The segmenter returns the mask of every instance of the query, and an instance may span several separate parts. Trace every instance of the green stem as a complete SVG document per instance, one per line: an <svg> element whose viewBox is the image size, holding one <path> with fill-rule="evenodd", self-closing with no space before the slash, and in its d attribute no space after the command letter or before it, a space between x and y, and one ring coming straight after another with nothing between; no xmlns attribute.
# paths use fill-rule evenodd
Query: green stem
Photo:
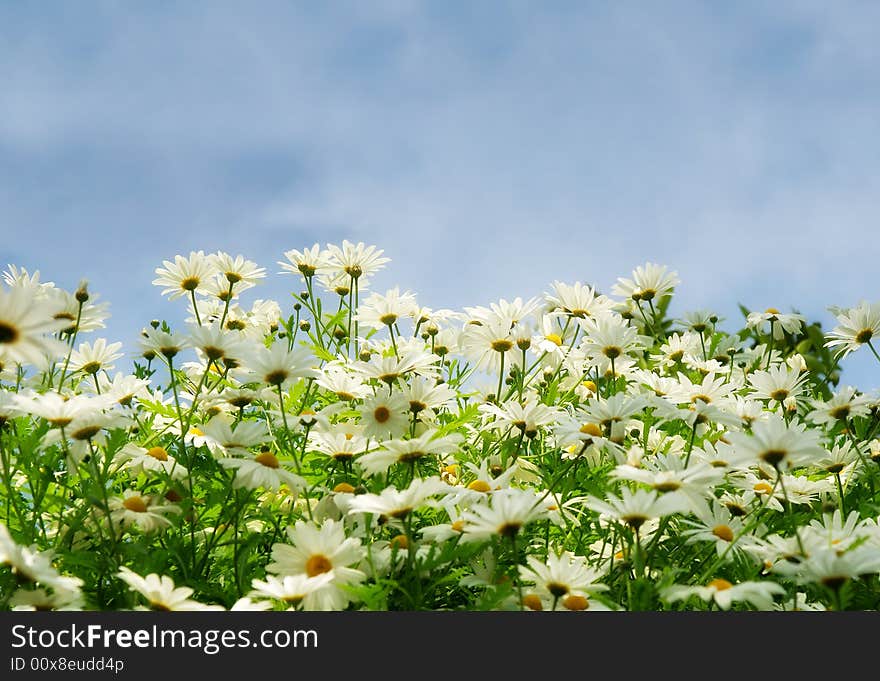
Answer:
<svg viewBox="0 0 880 681"><path fill-rule="evenodd" d="M194 313L198 324L200 326L202 325L198 308L197 301L195 295L195 289L192 289L190 292L191 299L193 304Z"/></svg>
<svg viewBox="0 0 880 681"><path fill-rule="evenodd" d="M783 493L786 503L787 509L790 515L793 515L793 508L788 496L782 477L782 473L778 466L776 466L777 480ZM807 555L798 530L797 523L793 523L795 535L799 550L802 556L806 557Z"/></svg>
<svg viewBox="0 0 880 681"><path fill-rule="evenodd" d="M218 326L222 329L226 319L230 305L230 302L232 298L232 293L234 284L230 281L225 301L224 302L224 309Z"/></svg>
<svg viewBox="0 0 880 681"><path fill-rule="evenodd" d="M74 329L60 378L57 392L60 394L69 365L70 359L79 329L84 302L79 302Z"/></svg>
<svg viewBox="0 0 880 681"><path fill-rule="evenodd" d="M496 392L496 401L500 406L502 399L502 388L504 376L505 360L506 353L502 351L500 354L500 363L498 385Z"/></svg>

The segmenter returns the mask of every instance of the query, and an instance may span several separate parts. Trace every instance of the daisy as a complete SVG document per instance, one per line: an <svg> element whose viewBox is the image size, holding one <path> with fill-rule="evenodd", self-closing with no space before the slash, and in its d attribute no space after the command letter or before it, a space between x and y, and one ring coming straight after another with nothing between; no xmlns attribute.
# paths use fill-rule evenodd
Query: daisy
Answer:
<svg viewBox="0 0 880 681"><path fill-rule="evenodd" d="M404 397L399 393L386 393L382 391L373 396L366 399L359 409L360 421L363 427L363 435L368 438L373 438L380 441L402 435L410 423L407 414L407 403Z"/></svg>
<svg viewBox="0 0 880 681"><path fill-rule="evenodd" d="M686 357L691 356L696 356L701 350L699 335L688 333L682 334L672 333L664 342L660 347L658 352L651 355L656 367L665 368L672 368L683 362Z"/></svg>
<svg viewBox="0 0 880 681"><path fill-rule="evenodd" d="M818 469L833 475L840 475L848 468L858 465L860 459L859 452L849 441L845 441L840 445L836 444L829 450L825 449L825 455L814 462L814 466Z"/></svg>
<svg viewBox="0 0 880 681"><path fill-rule="evenodd" d="M32 288L17 287L5 291L0 288L0 363L19 364L35 364L41 362L44 355L61 356L65 351L65 346L47 335L60 330L66 325L64 321L53 318L53 312L47 301L38 297Z"/></svg>
<svg viewBox="0 0 880 681"><path fill-rule="evenodd" d="M808 430L802 425L795 423L789 425L778 415L772 414L764 421L755 422L751 435L741 432L731 432L726 436L735 449L735 458L732 465L745 465L763 463L780 470L786 470L793 467L812 464L824 455L825 451L819 442L819 435L814 431Z"/></svg>
<svg viewBox="0 0 880 681"><path fill-rule="evenodd" d="M235 476L233 482L233 488L257 489L261 488L276 490L284 486L292 490L300 490L307 487L307 482L301 477L281 467L281 462L270 452L264 451L251 458L221 458L217 462L226 469L235 469Z"/></svg>
<svg viewBox="0 0 880 681"><path fill-rule="evenodd" d="M634 492L626 487L622 487L620 498L610 493L607 500L591 496L587 498L586 506L608 519L612 519L630 526L638 533L640 527L647 521L688 510L689 505L685 497L675 492L660 495L657 491L647 491L640 488Z"/></svg>
<svg viewBox="0 0 880 681"><path fill-rule="evenodd" d="M269 399L268 395L263 396L260 392L247 388L239 387L235 388L231 387L224 387L217 396L226 402L231 406L237 409L242 410L252 404L259 399Z"/></svg>
<svg viewBox="0 0 880 681"><path fill-rule="evenodd" d="M148 353L151 353L150 357L161 355L170 360L189 345L187 339L178 333L149 328L142 331L142 337L139 342L143 355L148 358Z"/></svg>
<svg viewBox="0 0 880 681"><path fill-rule="evenodd" d="M317 273L326 269L330 264L330 257L328 251L322 251L319 244L315 243L311 248L306 248L301 251L295 249L284 252L284 256L288 262L278 262L284 272L301 275L308 280Z"/></svg>
<svg viewBox="0 0 880 681"><path fill-rule="evenodd" d="M596 423L602 428L604 433L614 442L622 442L627 424L636 416L642 413L647 405L647 401L644 396L636 395L630 395L624 392L620 392L604 399L592 398L587 401L583 408L584 420Z"/></svg>
<svg viewBox="0 0 880 681"><path fill-rule="evenodd" d="M739 385L729 382L725 377L710 373L704 376L699 383L692 382L690 378L681 373L677 373L678 388L670 393L668 398L676 404L701 402L707 404L724 403L730 400Z"/></svg>
<svg viewBox="0 0 880 681"><path fill-rule="evenodd" d="M688 329L697 334L703 335L713 330L719 322L724 321L724 319L712 311L701 309L684 313L683 318L678 322Z"/></svg>
<svg viewBox="0 0 880 681"><path fill-rule="evenodd" d="M323 590L332 583L333 573L325 573L314 576L303 574L278 576L268 575L265 580L252 579L252 590L249 595L250 599L258 598L278 600L290 605L293 610L298 606L305 605L304 601L318 592Z"/></svg>
<svg viewBox="0 0 880 681"><path fill-rule="evenodd" d="M590 358L604 357L610 360L614 360L630 352L637 351L645 346L636 328L630 325L617 315L607 314L595 319L590 318L582 322L586 335L581 344L581 350Z"/></svg>
<svg viewBox="0 0 880 681"><path fill-rule="evenodd" d="M872 339L880 333L880 303L869 303L863 300L858 306L848 309L831 308L837 317L838 325L833 330L827 333L825 347L837 348L838 358L842 358L857 350L867 343L873 350Z"/></svg>
<svg viewBox="0 0 880 681"><path fill-rule="evenodd" d="M600 316L606 312L610 311L615 303L605 295L597 294L596 290L588 285L578 282L571 284L556 281L552 284L553 294L546 294L545 298L552 310L558 314L568 315L582 319L589 317Z"/></svg>
<svg viewBox="0 0 880 681"><path fill-rule="evenodd" d="M98 384L101 394L105 399L126 407L130 406L135 397L149 397L148 380L118 372L112 377L102 373L98 378Z"/></svg>
<svg viewBox="0 0 880 681"><path fill-rule="evenodd" d="M353 369L368 379L376 379L390 386L394 384L403 376L410 373L426 376L435 377L438 372L436 364L441 358L437 355L426 351L422 348L414 352L409 352L399 344L398 349L398 356L378 356L367 361L358 361L351 365Z"/></svg>
<svg viewBox="0 0 880 681"><path fill-rule="evenodd" d="M574 610L584 610L589 608L588 596L607 590L607 586L598 582L602 575L597 571L589 567L584 557L566 551L559 554L549 553L545 563L534 556L527 556L527 566L518 566L519 575L524 582L536 585L539 596L552 598L552 610L560 601L564 608Z"/></svg>
<svg viewBox="0 0 880 681"><path fill-rule="evenodd" d="M858 511L851 511L845 519L839 509L835 509L832 513L826 513L820 518L813 518L805 528L802 535L808 543L814 543L820 545L824 548L832 548L840 553L855 547L871 537L872 529L869 525L861 520Z"/></svg>
<svg viewBox="0 0 880 681"><path fill-rule="evenodd" d="M733 500L729 499L729 492L721 497L730 511L735 512L731 505L744 504L746 508L751 508L755 505L762 506L780 512L784 510L782 503L786 498L777 480L769 479L766 475L759 476L749 470L728 475L728 480L736 490L740 490L741 494L733 494ZM731 453L735 453L735 449Z"/></svg>
<svg viewBox="0 0 880 681"><path fill-rule="evenodd" d="M107 396L91 397L84 395L77 395L67 398L61 396L55 392L45 392L17 396L17 404L21 411L44 419L55 427L66 427L76 419L82 419L99 414L106 408L108 400Z"/></svg>
<svg viewBox="0 0 880 681"><path fill-rule="evenodd" d="M494 464L488 459L482 459L478 465L467 461L464 466L468 473L464 478L473 478L463 487L457 486L450 499L451 503L466 506L483 501L486 495L495 491L509 488L515 476L521 472L519 462L504 469L499 465Z"/></svg>
<svg viewBox="0 0 880 681"><path fill-rule="evenodd" d="M124 355L119 351L123 344L119 342L107 344L106 339L99 338L93 344L87 342L80 344L78 348L71 353L69 363L69 369L73 371L80 370L87 374L97 374L100 370L109 371L114 368L113 362Z"/></svg>
<svg viewBox="0 0 880 681"><path fill-rule="evenodd" d="M59 590L50 592L43 588L30 589L20 588L10 597L8 605L14 611L76 611L84 609L84 601L82 593L78 590Z"/></svg>
<svg viewBox="0 0 880 681"><path fill-rule="evenodd" d="M443 457L457 450L464 437L458 433L452 433L448 435L437 436L437 430L431 428L417 437L404 440L388 440L382 443L382 447L378 451L361 456L358 463L368 476L386 472L394 463L403 463L412 464L426 457L433 456Z"/></svg>
<svg viewBox="0 0 880 681"><path fill-rule="evenodd" d="M540 428L557 422L560 416L560 411L556 408L545 405L534 396L529 396L522 404L514 401L505 403L500 406L491 403L478 406L480 411L495 418L491 422L495 427L503 429L513 427L531 439L536 437Z"/></svg>
<svg viewBox="0 0 880 681"><path fill-rule="evenodd" d="M230 292L234 286L241 290L254 286L267 275L265 269L239 255L233 257L227 253L219 251L209 256L214 269L228 284Z"/></svg>
<svg viewBox="0 0 880 681"><path fill-rule="evenodd" d="M281 576L306 574L309 578L328 573L333 577L325 587L315 591L305 599L304 606L306 610L343 610L351 601L350 593L345 590L347 586L359 583L367 577L363 572L350 566L358 564L367 554L359 538L346 536L343 522L328 519L320 525L299 520L293 527L286 528L290 544L275 543L272 547L272 562L266 566L266 571Z"/></svg>
<svg viewBox="0 0 880 681"><path fill-rule="evenodd" d="M173 504L158 503L155 497L151 495L144 495L134 490L129 489L124 492L122 497L113 497L108 501L111 522L122 528L126 528L135 525L145 532L150 532L171 526L171 522L166 516L171 513L181 513L180 508Z"/></svg>
<svg viewBox="0 0 880 681"><path fill-rule="evenodd" d="M194 348L201 353L208 362L218 363L222 361L228 366L238 366L247 353L247 343L240 332L228 331L217 325L212 324L198 325L190 324L187 330L187 345Z"/></svg>
<svg viewBox="0 0 880 681"><path fill-rule="evenodd" d="M401 293L398 287L388 290L385 294L373 293L359 306L356 316L358 322L369 328L378 330L395 325L401 317L412 317L418 309L417 303L414 295L408 291Z"/></svg>
<svg viewBox="0 0 880 681"><path fill-rule="evenodd" d="M162 295L168 294L172 300L185 295L191 295L213 277L217 272L213 259L200 250L191 252L188 257L176 255L173 262L167 260L163 260L163 266L155 269L157 277L152 283L157 286L163 286Z"/></svg>
<svg viewBox="0 0 880 681"><path fill-rule="evenodd" d="M477 322L482 324L497 325L501 327L505 326L511 328L532 315L541 308L541 303L539 299L534 297L524 301L521 297L517 297L510 301L504 299L491 303L488 308L484 306L468 307L463 308L469 317L469 323Z"/></svg>
<svg viewBox="0 0 880 681"><path fill-rule="evenodd" d="M686 518L682 520L684 526L688 528L681 533L688 544L699 542L714 542L718 557L727 554L731 560L735 551L743 552L742 544L731 544L742 534L743 524L740 517L733 515L725 505L713 499L711 505L704 499L701 504L694 506L693 511L696 516L696 521Z"/></svg>
<svg viewBox="0 0 880 681"><path fill-rule="evenodd" d="M809 552L807 556L798 562L778 561L772 570L791 577L799 584L820 584L834 591L838 591L846 582L868 575L880 573L880 549L863 544L847 551L841 551L836 548L815 548Z"/></svg>
<svg viewBox="0 0 880 681"><path fill-rule="evenodd" d="M433 418L435 414L457 398L457 393L445 383L440 383L432 377L413 375L402 388L402 395L409 405L409 412L417 416L421 420L425 421Z"/></svg>
<svg viewBox="0 0 880 681"><path fill-rule="evenodd" d="M149 602L149 609L159 611L223 610L222 606L206 605L190 599L194 589L187 587L176 587L171 577L150 573L145 578L123 565L115 576L127 584L129 588L144 597Z"/></svg>
<svg viewBox="0 0 880 681"><path fill-rule="evenodd" d="M464 354L473 361L476 369L496 374L503 371L505 367L518 366L522 363L522 353L516 346L516 341L511 332L511 326L507 320L493 318L476 324L467 324L460 338L461 349Z"/></svg>
<svg viewBox="0 0 880 681"><path fill-rule="evenodd" d="M311 430L308 435L308 443L309 451L318 452L338 462L348 462L358 455L369 451L369 440L363 436L363 429L360 425L347 422L341 422L334 424L330 424L318 430Z"/></svg>
<svg viewBox="0 0 880 681"><path fill-rule="evenodd" d="M316 384L334 394L341 400L349 402L363 398L373 393L370 387L364 383L361 378L339 367L325 367L316 381Z"/></svg>
<svg viewBox="0 0 880 681"><path fill-rule="evenodd" d="M264 421L239 421L233 430L231 418L226 415L218 414L207 423L200 426L206 445L216 454L221 452L231 456L246 456L251 455L249 449L260 445L269 439L268 427Z"/></svg>
<svg viewBox="0 0 880 681"><path fill-rule="evenodd" d="M187 469L168 453L164 447L154 446L147 449L129 441L115 454L113 460L115 464L129 471L132 476L136 476L142 473L155 473L167 475L173 479L184 479L188 474Z"/></svg>
<svg viewBox="0 0 880 681"><path fill-rule="evenodd" d="M393 487L387 487L379 494L362 494L353 496L348 502L347 513L351 514L362 513L369 513L377 515L386 520L391 519L402 519L418 508L427 505L437 505L437 501L431 498L438 495L447 493L452 489L437 477L432 477L424 479L415 478L405 490L398 490Z"/></svg>
<svg viewBox="0 0 880 681"><path fill-rule="evenodd" d="M485 502L475 505L463 514L464 525L462 529L465 541L476 540L484 540L494 536L514 538L525 525L547 517L548 512L542 505L543 499L533 491L514 488L503 488L492 493Z"/></svg>
<svg viewBox="0 0 880 681"><path fill-rule="evenodd" d="M773 336L774 340L783 340L785 331L791 334L797 334L806 320L803 315L796 313L782 313L775 308L769 308L763 312L752 312L747 315L746 323L748 328L753 328L760 332L768 332L772 328Z"/></svg>
<svg viewBox="0 0 880 681"><path fill-rule="evenodd" d="M864 417L870 413L871 399L861 393L855 388L851 386L841 386L828 401L820 399L813 400L811 404L813 409L809 414L809 418L813 423L832 426L837 423L845 423L848 419Z"/></svg>
<svg viewBox="0 0 880 681"><path fill-rule="evenodd" d="M337 268L342 271L356 281L362 279L360 286L364 286L364 279L381 270L391 259L382 255L384 251L373 246L367 246L362 242L355 244L344 240L341 248L333 244L328 244L327 249L328 267Z"/></svg>
<svg viewBox="0 0 880 681"><path fill-rule="evenodd" d="M80 333L93 331L105 327L105 321L109 316L107 303L97 303L98 294L90 294L87 301L78 300L76 294L60 288L51 287L45 290L45 298L52 311L51 316L62 325L60 331L61 335L71 335L76 332Z"/></svg>
<svg viewBox="0 0 880 681"><path fill-rule="evenodd" d="M695 463L685 466L683 457L675 454L657 456L652 459L643 461L641 466L637 467L626 464L618 465L611 471L610 476L614 478L634 481L647 485L661 494L676 492L686 497L693 511L699 509L705 504L705 499L711 496L713 488L723 477L723 473L720 469L701 463Z"/></svg>
<svg viewBox="0 0 880 681"><path fill-rule="evenodd" d="M250 353L245 362L246 367L255 380L275 387L280 390L289 386L294 380L302 378L316 378L320 375L314 366L316 361L309 349L302 346L288 349L287 344L282 342L275 342L269 347L260 346Z"/></svg>
<svg viewBox="0 0 880 681"><path fill-rule="evenodd" d="M95 438L101 431L129 426L130 418L121 413L93 411L79 414L65 426L65 436L75 441L86 442ZM43 442L44 444L53 443L60 440L57 431L50 431Z"/></svg>
<svg viewBox="0 0 880 681"><path fill-rule="evenodd" d="M677 272L670 272L666 266L648 262L632 271L632 278L618 278L617 282L612 288L612 293L625 298L630 298L637 301L641 300L650 301L661 298L672 293L676 285L680 283Z"/></svg>
<svg viewBox="0 0 880 681"><path fill-rule="evenodd" d="M79 578L62 576L52 564L53 552L49 551L39 552L36 546L27 547L18 545L12 538L6 526L0 522L0 565L9 565L20 580L40 583L51 588L56 591L76 591L84 583Z"/></svg>
<svg viewBox="0 0 880 681"><path fill-rule="evenodd" d="M780 585L770 581L748 581L735 584L723 579L712 579L706 586L674 585L663 588L660 592L660 597L670 603L691 598L695 596L706 602L713 603L723 610L729 610L734 603L741 602L754 606L758 610L766 611L774 609L774 597L785 594L785 589Z"/></svg>
<svg viewBox="0 0 880 681"><path fill-rule="evenodd" d="M767 371L761 370L749 374L748 381L753 390L751 397L757 399L768 399L781 403L791 398L797 399L802 393L808 378L808 374L793 370L783 365L771 366Z"/></svg>

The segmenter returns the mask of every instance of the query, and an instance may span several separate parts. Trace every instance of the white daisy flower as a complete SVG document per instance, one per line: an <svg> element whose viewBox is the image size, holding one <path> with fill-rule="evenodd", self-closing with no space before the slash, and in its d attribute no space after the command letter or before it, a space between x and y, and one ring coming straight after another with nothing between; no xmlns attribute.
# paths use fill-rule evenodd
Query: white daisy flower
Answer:
<svg viewBox="0 0 880 681"><path fill-rule="evenodd" d="M172 578L152 573L144 577L136 573L127 567L122 566L116 576L127 584L131 590L136 592L145 598L149 604L149 608L138 608L160 611L189 611L212 610L225 610L222 606L208 605L189 599L194 590L188 587L176 587Z"/></svg>

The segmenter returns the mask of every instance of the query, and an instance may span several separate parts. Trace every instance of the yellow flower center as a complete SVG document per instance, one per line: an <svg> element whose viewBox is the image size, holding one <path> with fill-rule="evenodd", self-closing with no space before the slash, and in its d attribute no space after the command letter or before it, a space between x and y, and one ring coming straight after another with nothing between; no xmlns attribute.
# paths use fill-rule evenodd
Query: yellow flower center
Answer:
<svg viewBox="0 0 880 681"><path fill-rule="evenodd" d="M596 393L597 389L596 383L590 380L585 380L587 381L583 381L581 385L587 390L592 393Z"/></svg>
<svg viewBox="0 0 880 681"><path fill-rule="evenodd" d="M340 493L355 493L355 489L351 484L344 482L340 482L333 488L333 492Z"/></svg>
<svg viewBox="0 0 880 681"><path fill-rule="evenodd" d="M754 491L760 494L768 494L772 492L772 488L770 484L766 482L762 481L757 483L753 487Z"/></svg>
<svg viewBox="0 0 880 681"><path fill-rule="evenodd" d="M543 611L543 606L540 597L534 594L530 594L523 596L522 601L523 606L533 611Z"/></svg>
<svg viewBox="0 0 880 681"><path fill-rule="evenodd" d="M333 564L327 557L322 554L314 554L306 560L305 570L308 576L312 577L331 571L333 568Z"/></svg>
<svg viewBox="0 0 880 681"><path fill-rule="evenodd" d="M594 437L598 437L602 435L602 431L598 425L594 423L585 423L580 427L579 431L583 434L590 435Z"/></svg>
<svg viewBox="0 0 880 681"><path fill-rule="evenodd" d="M712 529L712 534L721 539L727 542L732 542L734 534L732 530L729 526L725 525L717 525Z"/></svg>
<svg viewBox="0 0 880 681"><path fill-rule="evenodd" d="M270 468L275 469L279 468L279 461L274 455L269 452L263 452L255 457L255 461L266 467Z"/></svg>
<svg viewBox="0 0 880 681"><path fill-rule="evenodd" d="M773 307L768 307L765 311L766 314L776 315L781 314L779 310Z"/></svg>
<svg viewBox="0 0 880 681"><path fill-rule="evenodd" d="M168 453L164 448L160 446L149 448L146 453L153 458L162 461L168 461Z"/></svg>
<svg viewBox="0 0 880 681"><path fill-rule="evenodd" d="M383 406L379 406L374 410L373 414L374 418L378 423L383 424L389 420L391 416L391 412L387 407Z"/></svg>
<svg viewBox="0 0 880 681"><path fill-rule="evenodd" d="M486 482L482 480L475 480L468 484L468 489L478 492L487 493L491 490L491 486Z"/></svg>
<svg viewBox="0 0 880 681"><path fill-rule="evenodd" d="M718 591L721 591L729 589L733 586L732 583L724 579L717 578L710 581L706 586L713 587Z"/></svg>
<svg viewBox="0 0 880 681"><path fill-rule="evenodd" d="M589 601L585 596L572 594L566 597L562 602L563 607L571 611L581 611L589 609Z"/></svg>
<svg viewBox="0 0 880 681"><path fill-rule="evenodd" d="M403 550L407 550L409 545L407 537L403 534L399 534L394 537L390 540L389 545L392 549Z"/></svg>
<svg viewBox="0 0 880 681"><path fill-rule="evenodd" d="M451 529L456 532L462 532L464 528L464 521L460 519L451 524Z"/></svg>
<svg viewBox="0 0 880 681"><path fill-rule="evenodd" d="M499 339L491 342L491 348L496 351L500 353L506 352L511 349L513 344L511 341L504 339Z"/></svg>
<svg viewBox="0 0 880 681"><path fill-rule="evenodd" d="M662 493L675 491L681 488L681 484L679 481L673 480L667 480L656 483L652 487L657 491Z"/></svg>
<svg viewBox="0 0 880 681"><path fill-rule="evenodd" d="M551 342L557 346L562 346L562 338L558 334L552 333L545 336L545 339Z"/></svg>
<svg viewBox="0 0 880 681"><path fill-rule="evenodd" d="M136 495L126 498L122 503L127 510L134 512L141 513L147 512L147 505L145 501L142 497Z"/></svg>
<svg viewBox="0 0 880 681"><path fill-rule="evenodd" d="M189 433L191 435L199 436L203 436L204 434L202 430L197 427L194 426L190 428Z"/></svg>

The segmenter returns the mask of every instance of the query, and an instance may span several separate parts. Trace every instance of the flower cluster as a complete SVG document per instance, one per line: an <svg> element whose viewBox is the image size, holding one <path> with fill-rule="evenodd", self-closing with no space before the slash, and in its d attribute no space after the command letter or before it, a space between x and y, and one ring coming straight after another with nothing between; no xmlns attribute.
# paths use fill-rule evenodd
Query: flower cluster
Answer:
<svg viewBox="0 0 880 681"><path fill-rule="evenodd" d="M152 283L188 309L180 328L155 320L143 329L125 370L123 344L92 335L104 328L109 309L82 283L70 293L23 269L9 266L0 294L0 609L298 610L393 609L663 610L668 609L876 609L880 592L880 512L876 495L880 457L880 395L840 384L839 359L864 347L877 355L873 342L880 330L880 303L832 309L840 323L828 333L796 312L744 310L743 327L726 332L721 316L704 309L674 317L668 312L680 278L665 266L647 262L603 292L588 283L554 281L545 294L453 310L424 307L410 290L372 291L369 280L390 261L377 247L346 242L285 252L277 274L292 282L292 303L243 298L266 278L267 270L241 256L199 251L164 261Z"/></svg>

